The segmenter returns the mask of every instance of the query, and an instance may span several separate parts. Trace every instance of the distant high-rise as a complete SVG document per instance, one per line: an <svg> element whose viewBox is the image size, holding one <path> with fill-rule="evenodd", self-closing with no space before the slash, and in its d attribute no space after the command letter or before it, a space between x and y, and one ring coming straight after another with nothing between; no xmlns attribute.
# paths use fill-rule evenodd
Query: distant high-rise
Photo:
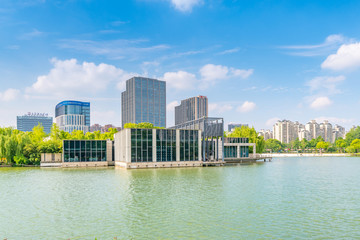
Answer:
<svg viewBox="0 0 360 240"><path fill-rule="evenodd" d="M90 102L70 101L63 101L56 105L55 111L56 123L60 129L70 133L75 130L81 130L87 133L90 129Z"/></svg>
<svg viewBox="0 0 360 240"><path fill-rule="evenodd" d="M232 132L235 128L241 128L242 126L247 127L248 127L248 124L233 123L229 123L228 126L228 132Z"/></svg>
<svg viewBox="0 0 360 240"><path fill-rule="evenodd" d="M158 127L166 127L166 82L154 79L147 78L141 77L134 77L126 81L126 89L121 95L121 101L122 110L121 108L122 120L122 128L127 123L135 123L148 122L153 124Z"/></svg>
<svg viewBox="0 0 360 240"><path fill-rule="evenodd" d="M36 126L40 124L44 127L44 130L47 134L50 133L53 122L53 118L52 117L48 117L48 114L32 113L28 113L28 114L21 116L17 116L17 129L25 132L32 131L32 129Z"/></svg>
<svg viewBox="0 0 360 240"><path fill-rule="evenodd" d="M199 119L203 117L208 117L208 100L206 96L196 96L198 97L193 97L183 100L182 100L180 105L175 107L175 125L176 125L190 121Z"/></svg>

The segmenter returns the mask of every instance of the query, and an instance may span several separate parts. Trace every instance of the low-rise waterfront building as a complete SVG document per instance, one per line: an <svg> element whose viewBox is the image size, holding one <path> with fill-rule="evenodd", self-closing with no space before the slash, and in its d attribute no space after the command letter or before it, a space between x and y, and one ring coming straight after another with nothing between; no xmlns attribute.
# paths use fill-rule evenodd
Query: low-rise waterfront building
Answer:
<svg viewBox="0 0 360 240"><path fill-rule="evenodd" d="M124 129L114 135L115 145L115 166L118 166L126 168L139 168L174 167L185 167L202 166L201 155L201 130L169 129Z"/></svg>
<svg viewBox="0 0 360 240"><path fill-rule="evenodd" d="M56 166L60 167L102 167L114 165L114 161L113 157L114 153L113 142L110 140L63 140L63 150L61 154L49 154L43 153L41 156L41 163L40 163L42 167L52 167Z"/></svg>

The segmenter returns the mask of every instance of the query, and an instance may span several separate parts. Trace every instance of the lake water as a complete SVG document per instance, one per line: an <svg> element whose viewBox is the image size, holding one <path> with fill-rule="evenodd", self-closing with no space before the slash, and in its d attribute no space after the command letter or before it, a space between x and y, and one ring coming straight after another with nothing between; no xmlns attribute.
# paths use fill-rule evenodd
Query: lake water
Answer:
<svg viewBox="0 0 360 240"><path fill-rule="evenodd" d="M96 169L51 169L29 168L0 168L0 239L87 239L151 239L315 239L360 239L360 158L340 157L327 157L309 158L277 158L271 162L227 167L130 170L112 168Z"/></svg>

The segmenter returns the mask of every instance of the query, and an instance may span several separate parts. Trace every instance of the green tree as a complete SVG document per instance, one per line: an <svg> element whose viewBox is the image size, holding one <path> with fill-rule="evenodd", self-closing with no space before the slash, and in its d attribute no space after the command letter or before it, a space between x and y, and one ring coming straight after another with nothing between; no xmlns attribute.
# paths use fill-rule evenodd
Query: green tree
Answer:
<svg viewBox="0 0 360 240"><path fill-rule="evenodd" d="M320 150L320 152L321 154L323 150L327 150L329 148L329 144L328 142L320 141L319 141L316 146L316 148Z"/></svg>
<svg viewBox="0 0 360 240"><path fill-rule="evenodd" d="M264 151L265 145L265 141L263 137L258 135L258 134L254 128L254 127L251 128L247 126L242 126L240 127L236 127L233 132L228 134L227 137L228 137L249 138L249 142L251 143L255 143L256 145L256 149L257 153L261 153ZM252 150L250 147L250 151Z"/></svg>
<svg viewBox="0 0 360 240"><path fill-rule="evenodd" d="M342 153L343 151L347 146L347 144L345 140L341 138L339 138L335 141L335 145L338 151Z"/></svg>
<svg viewBox="0 0 360 240"><path fill-rule="evenodd" d="M283 146L281 142L279 140L275 139L269 139L265 141L265 149L270 149L272 152L276 152L275 153L280 151L281 149L282 151Z"/></svg>
<svg viewBox="0 0 360 240"><path fill-rule="evenodd" d="M352 141L356 139L360 139L360 126L355 127L357 128L352 128L346 135L345 142L346 140L347 145L347 147L348 145L349 147L352 142Z"/></svg>

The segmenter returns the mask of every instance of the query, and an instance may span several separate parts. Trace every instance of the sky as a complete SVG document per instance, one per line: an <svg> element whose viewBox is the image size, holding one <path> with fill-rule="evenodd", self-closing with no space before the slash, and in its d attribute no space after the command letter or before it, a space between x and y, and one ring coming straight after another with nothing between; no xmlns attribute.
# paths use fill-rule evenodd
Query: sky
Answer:
<svg viewBox="0 0 360 240"><path fill-rule="evenodd" d="M353 125L359 125L360 117L360 13L360 1L304 0L299 1L277 0L129 0L124 1L70 0L0 0L0 126L16 126L16 116L32 112L46 113L54 117L55 105L64 100L91 101L91 123L121 125L121 93L125 88L125 81L133 76L142 76L165 80L167 84L167 126L174 126L174 108L183 99L200 95L208 96L209 101L209 117L224 117L226 124L230 122L248 124L258 129L271 129L276 120L285 119L305 123L313 119L320 121L327 119L332 123L342 125L348 129Z"/></svg>

